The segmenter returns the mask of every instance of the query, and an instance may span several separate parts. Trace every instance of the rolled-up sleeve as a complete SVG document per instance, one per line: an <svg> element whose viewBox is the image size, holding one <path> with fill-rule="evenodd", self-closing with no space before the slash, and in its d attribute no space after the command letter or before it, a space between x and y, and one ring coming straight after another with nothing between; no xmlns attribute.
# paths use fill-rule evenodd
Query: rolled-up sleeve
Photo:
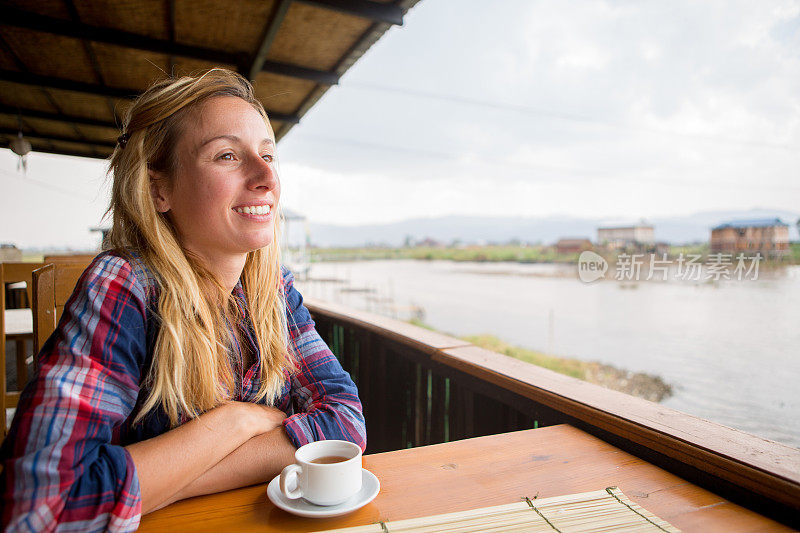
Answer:
<svg viewBox="0 0 800 533"><path fill-rule="evenodd" d="M83 275L66 306L58 327L39 354L39 371L23 392L11 430L2 447L3 522L6 531L132 531L138 527L141 509L139 482L131 456L124 447L114 444L114 432L132 413L138 395L141 364L146 354L145 299L144 291L127 261L115 255L102 255L97 258Z"/></svg>
<svg viewBox="0 0 800 533"><path fill-rule="evenodd" d="M300 370L292 376L290 393L297 412L285 419L283 423L290 440L298 447L313 441L335 439L346 440L356 443L364 450L366 446L366 430L362 407L355 384L317 332L314 323L302 302L302 297L293 285L293 275L284 268L283 276L286 299L290 347L294 352Z"/></svg>

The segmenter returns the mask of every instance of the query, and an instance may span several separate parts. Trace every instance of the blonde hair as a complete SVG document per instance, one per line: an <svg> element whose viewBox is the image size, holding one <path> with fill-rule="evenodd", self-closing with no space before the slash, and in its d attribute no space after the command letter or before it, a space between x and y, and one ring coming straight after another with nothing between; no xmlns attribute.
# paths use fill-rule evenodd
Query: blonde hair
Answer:
<svg viewBox="0 0 800 533"><path fill-rule="evenodd" d="M158 315L160 326L150 369L144 384L150 392L136 417L136 423L160 404L174 428L182 417L194 417L230 399L235 387L234 373L228 355L232 340L227 325L235 308L231 296L200 261L182 248L172 225L166 215L158 212L151 195L149 170L159 171L171 179L178 165L175 148L191 112L208 99L220 96L238 97L251 104L262 116L270 132L269 120L250 83L240 75L225 69L213 69L199 75L166 79L156 83L136 99L126 115L123 135L111 158L109 173L113 173L112 195L109 210L114 216L108 245L113 248L135 250L153 273L159 290ZM288 348L285 301L281 283L279 234L280 216L276 216L272 244L248 253L241 279L260 356L260 385L256 398L272 404L283 386L285 373L297 369Z"/></svg>

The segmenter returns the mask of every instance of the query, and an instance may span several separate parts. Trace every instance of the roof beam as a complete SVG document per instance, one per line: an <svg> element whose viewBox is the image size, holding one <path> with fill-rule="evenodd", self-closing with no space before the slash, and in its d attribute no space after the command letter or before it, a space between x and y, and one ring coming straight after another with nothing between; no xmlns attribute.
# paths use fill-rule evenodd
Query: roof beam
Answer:
<svg viewBox="0 0 800 533"><path fill-rule="evenodd" d="M136 89L124 88L117 88L65 79L6 70L0 70L0 81L6 81L26 85L78 92L100 96L108 96L116 98L131 99L136 97L141 91ZM273 120L294 124L299 123L299 116L275 112L267 110L269 117Z"/></svg>
<svg viewBox="0 0 800 533"><path fill-rule="evenodd" d="M97 152L83 152L75 150L71 150L61 149L53 147L33 146L32 150L36 152L79 157L101 159L106 159L110 153L107 156ZM9 143L2 143L4 148L9 149L7 145Z"/></svg>
<svg viewBox="0 0 800 533"><path fill-rule="evenodd" d="M105 96L117 98L133 98L141 91L136 89L116 88L101 85L47 76L38 75L30 73L4 70L0 70L0 80L32 86L71 91L78 92L100 96Z"/></svg>
<svg viewBox="0 0 800 533"><path fill-rule="evenodd" d="M184 57L216 63L235 65L240 68L251 63L247 54L181 44L114 29L93 26L83 23L63 20L21 10L11 7L4 7L2 11L3 16L2 24L84 40L106 43L122 47ZM339 77L334 73L283 63L265 61L262 68L266 72L294 77L329 85L337 85Z"/></svg>
<svg viewBox="0 0 800 533"><path fill-rule="evenodd" d="M106 148L113 148L116 146L116 142L112 141L94 140L89 140L70 137L57 135L43 134L36 133L29 131L22 131L23 136L38 139L49 141L68 142L86 146L92 146ZM10 135L17 136L19 130L12 128L0 128L0 135Z"/></svg>
<svg viewBox="0 0 800 533"><path fill-rule="evenodd" d="M265 60L261 71L270 73L308 80L323 85L337 85L339 82L339 74L332 72L320 71L290 64Z"/></svg>
<svg viewBox="0 0 800 533"><path fill-rule="evenodd" d="M403 26L403 10L399 7L392 4L380 3L368 0L297 0L303 3L357 16L371 20L375 22L380 22Z"/></svg>
<svg viewBox="0 0 800 533"><path fill-rule="evenodd" d="M68 122L78 124L93 126L113 128L118 130L119 126L115 122L111 121L62 114L30 109L20 108L12 106L0 104L0 114L17 115L27 118L43 119L61 122Z"/></svg>
<svg viewBox="0 0 800 533"><path fill-rule="evenodd" d="M278 0L272 10L269 20L259 41L259 45L246 71L241 73L251 80L255 80L256 75L263 69L269 49L271 46L285 17L292 0Z"/></svg>

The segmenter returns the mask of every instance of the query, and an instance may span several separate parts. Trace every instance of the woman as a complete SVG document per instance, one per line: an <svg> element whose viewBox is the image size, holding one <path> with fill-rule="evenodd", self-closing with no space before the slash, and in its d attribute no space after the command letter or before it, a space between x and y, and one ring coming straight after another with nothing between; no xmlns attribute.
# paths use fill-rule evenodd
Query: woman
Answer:
<svg viewBox="0 0 800 533"><path fill-rule="evenodd" d="M280 184L276 170L274 137L267 116L247 80L232 72L216 68L200 76L161 81L139 97L129 111L124 132L111 158L113 226L110 239L114 249L98 256L83 275L67 305L57 329L39 353L39 372L23 393L12 427L3 447L3 522L9 530L135 530L141 515L183 498L226 490L268 480L293 460L294 449L310 441L333 438L366 444L364 420L355 385L319 337L287 270L280 270L278 245Z"/></svg>

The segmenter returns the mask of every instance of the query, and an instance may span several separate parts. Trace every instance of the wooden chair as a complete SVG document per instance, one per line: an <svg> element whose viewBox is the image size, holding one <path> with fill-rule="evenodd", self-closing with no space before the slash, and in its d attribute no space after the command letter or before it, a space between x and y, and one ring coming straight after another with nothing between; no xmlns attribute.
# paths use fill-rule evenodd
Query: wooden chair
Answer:
<svg viewBox="0 0 800 533"><path fill-rule="evenodd" d="M28 302L32 302L32 271L42 267L44 263L5 262L0 264L0 366L2 370L0 378L0 427L4 437L7 424L6 415L6 409L16 407L19 397L19 391L10 392L7 385L6 358L6 340L15 341L16 355L17 390L21 390L27 381L27 354L25 348L26 341L32 338L32 331L9 330L6 321L6 284L12 283L25 282Z"/></svg>
<svg viewBox="0 0 800 533"><path fill-rule="evenodd" d="M52 334L63 311L64 305L72 293L79 278L88 265L87 261L78 263L40 264L38 269L32 271L31 297L32 307L32 331L34 354L38 354L48 337ZM15 407L19 399L19 392L13 394L7 403L5 390L3 391L2 427L4 436L6 432L6 407ZM5 389L5 372L2 381L2 387ZM3 362L5 358L3 350ZM36 360L34 355L34 365Z"/></svg>
<svg viewBox="0 0 800 533"><path fill-rule="evenodd" d="M81 275L88 266L88 262L47 264L33 272L33 335L34 349L37 354L54 330L63 312L64 306L71 295Z"/></svg>

